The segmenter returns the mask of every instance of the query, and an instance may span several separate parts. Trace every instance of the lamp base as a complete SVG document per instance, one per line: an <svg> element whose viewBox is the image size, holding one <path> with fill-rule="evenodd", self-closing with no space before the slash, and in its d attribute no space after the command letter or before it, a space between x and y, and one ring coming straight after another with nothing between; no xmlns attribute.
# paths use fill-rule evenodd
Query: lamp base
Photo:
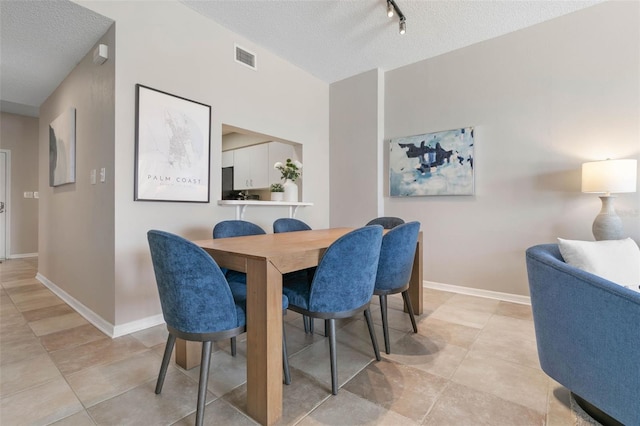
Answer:
<svg viewBox="0 0 640 426"><path fill-rule="evenodd" d="M601 210L593 222L592 231L596 241L607 240L615 240L624 238L623 233L622 223L620 218L617 214L613 205L614 196L599 196L602 202L602 206Z"/></svg>

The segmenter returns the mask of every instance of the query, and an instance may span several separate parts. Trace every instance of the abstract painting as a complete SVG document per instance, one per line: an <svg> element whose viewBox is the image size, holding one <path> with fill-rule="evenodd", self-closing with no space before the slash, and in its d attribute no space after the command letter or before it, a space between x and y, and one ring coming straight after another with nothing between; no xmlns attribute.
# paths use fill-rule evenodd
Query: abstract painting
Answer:
<svg viewBox="0 0 640 426"><path fill-rule="evenodd" d="M390 196L397 197L451 195L474 195L474 127L467 127L458 129L390 139L389 173L390 183Z"/></svg>
<svg viewBox="0 0 640 426"><path fill-rule="evenodd" d="M136 89L136 149L134 201L209 202L211 107L207 105L137 84Z"/></svg>
<svg viewBox="0 0 640 426"><path fill-rule="evenodd" d="M69 108L52 121L49 126L49 151L50 157L49 166L49 185L53 187L75 182L75 143L76 145L75 124L76 112L75 108Z"/></svg>

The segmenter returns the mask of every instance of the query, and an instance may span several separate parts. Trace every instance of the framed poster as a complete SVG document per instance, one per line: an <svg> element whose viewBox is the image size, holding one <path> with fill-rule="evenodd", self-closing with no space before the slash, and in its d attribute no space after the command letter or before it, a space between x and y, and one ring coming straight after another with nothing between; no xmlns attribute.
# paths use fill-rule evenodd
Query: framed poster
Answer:
<svg viewBox="0 0 640 426"><path fill-rule="evenodd" d="M76 130L75 126L76 120L76 108L69 108L52 121L49 126L49 152L50 156L49 169L49 186L54 187L75 182L75 164Z"/></svg>
<svg viewBox="0 0 640 426"><path fill-rule="evenodd" d="M135 181L134 188L134 201L200 202L208 204L210 193L210 145L211 107L207 105L138 84L136 89Z"/></svg>
<svg viewBox="0 0 640 426"><path fill-rule="evenodd" d="M391 197L447 195L474 195L474 127L457 129L391 139L389 163L390 193Z"/></svg>

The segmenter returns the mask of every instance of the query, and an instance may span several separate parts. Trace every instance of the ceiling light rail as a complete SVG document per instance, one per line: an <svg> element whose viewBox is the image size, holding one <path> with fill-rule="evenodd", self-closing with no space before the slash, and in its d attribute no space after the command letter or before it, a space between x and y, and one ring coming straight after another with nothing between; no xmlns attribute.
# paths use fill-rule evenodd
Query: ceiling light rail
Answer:
<svg viewBox="0 0 640 426"><path fill-rule="evenodd" d="M402 35L406 33L406 18L394 0L387 0L387 15L389 18L393 17L394 13L397 14L399 21L399 33Z"/></svg>

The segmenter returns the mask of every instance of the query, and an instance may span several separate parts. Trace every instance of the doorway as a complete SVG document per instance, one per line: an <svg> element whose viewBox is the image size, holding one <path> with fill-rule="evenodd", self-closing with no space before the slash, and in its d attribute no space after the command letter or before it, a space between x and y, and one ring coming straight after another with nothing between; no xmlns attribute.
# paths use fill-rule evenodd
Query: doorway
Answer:
<svg viewBox="0 0 640 426"><path fill-rule="evenodd" d="M0 150L0 260L6 259L10 253L9 252L9 229L10 221L8 200L10 199L10 150Z"/></svg>

